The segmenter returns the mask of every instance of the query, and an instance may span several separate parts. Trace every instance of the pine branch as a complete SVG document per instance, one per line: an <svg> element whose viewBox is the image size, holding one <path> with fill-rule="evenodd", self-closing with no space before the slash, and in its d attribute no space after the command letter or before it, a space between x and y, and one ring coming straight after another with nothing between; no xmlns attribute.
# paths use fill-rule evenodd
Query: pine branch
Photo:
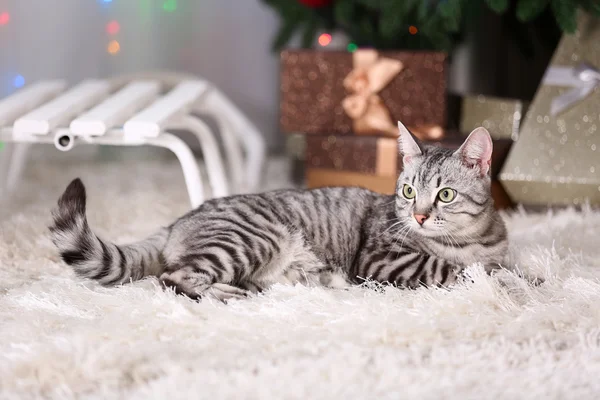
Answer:
<svg viewBox="0 0 600 400"><path fill-rule="evenodd" d="M574 33L577 28L576 14L578 5L572 0L551 0L551 6L558 24L562 30L568 33Z"/></svg>
<svg viewBox="0 0 600 400"><path fill-rule="evenodd" d="M483 2L479 0L334 0L331 5L317 8L312 8L305 6L297 0L261 0L281 16L281 25L273 43L273 50L279 50L286 45L297 32L301 33L302 47L311 47L317 33L321 29L342 31L355 43L360 46L371 46L379 48L395 48L442 49L451 51L471 22L477 20L482 4L494 12L500 14L507 12L512 1L515 12L514 18L519 28L525 23L535 20L548 10L554 17L562 32L573 33L577 27L576 15L579 8L600 16L600 0L487 0ZM409 34L408 29L413 24L419 31L415 34Z"/></svg>
<svg viewBox="0 0 600 400"><path fill-rule="evenodd" d="M314 16L308 20L304 29L304 32L302 36L301 45L303 48L307 48L311 47L314 42L317 32L319 28L319 22L318 17Z"/></svg>
<svg viewBox="0 0 600 400"><path fill-rule="evenodd" d="M486 4L495 12L499 14L505 13L508 8L509 4L508 0L486 0Z"/></svg>
<svg viewBox="0 0 600 400"><path fill-rule="evenodd" d="M460 28L462 15L462 4L460 0L448 0L438 6L438 14L441 18L441 22L447 31L453 32L457 32Z"/></svg>
<svg viewBox="0 0 600 400"><path fill-rule="evenodd" d="M517 4L516 14L519 21L524 22L529 22L537 17L545 10L549 3L549 0L520 0Z"/></svg>
<svg viewBox="0 0 600 400"><path fill-rule="evenodd" d="M279 51L288 43L295 32L298 26L295 22L283 20L272 44L272 49L275 51Z"/></svg>
<svg viewBox="0 0 600 400"><path fill-rule="evenodd" d="M600 1L596 0L584 0L584 2L583 6L585 10L589 12L593 15L600 17Z"/></svg>

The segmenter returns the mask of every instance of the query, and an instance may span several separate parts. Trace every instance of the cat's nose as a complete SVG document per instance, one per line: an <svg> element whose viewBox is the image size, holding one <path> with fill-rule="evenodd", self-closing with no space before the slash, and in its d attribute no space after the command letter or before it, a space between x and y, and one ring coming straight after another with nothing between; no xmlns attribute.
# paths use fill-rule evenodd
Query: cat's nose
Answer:
<svg viewBox="0 0 600 400"><path fill-rule="evenodd" d="M413 215L416 221L421 225L425 222L426 219L428 219L429 215L419 214L415 214Z"/></svg>

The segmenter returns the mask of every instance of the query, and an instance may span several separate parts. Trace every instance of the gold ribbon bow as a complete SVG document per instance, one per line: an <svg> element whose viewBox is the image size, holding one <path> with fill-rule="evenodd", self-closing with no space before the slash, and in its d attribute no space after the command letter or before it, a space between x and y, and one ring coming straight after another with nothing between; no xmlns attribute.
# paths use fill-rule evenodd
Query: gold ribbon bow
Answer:
<svg viewBox="0 0 600 400"><path fill-rule="evenodd" d="M373 135L381 134L392 137L397 137L399 133L397 126L392 120L389 111L377 93L390 83L392 79L402 71L403 63L397 60L380 57L377 51L368 49L354 51L353 56L353 62L354 68L346 77L343 82L345 88L352 93L342 101L342 106L347 115L353 120L353 129L356 134ZM410 129L419 139L437 139L444 135L440 126L431 125Z"/></svg>
<svg viewBox="0 0 600 400"><path fill-rule="evenodd" d="M353 93L343 100L342 105L348 116L353 119L353 130L358 134L384 134L395 137L399 135L396 125L392 121L388 110L377 93L382 89L404 68L401 61L385 58L379 58L377 51L373 50L358 50L353 53L353 62L354 68L343 81L344 88Z"/></svg>

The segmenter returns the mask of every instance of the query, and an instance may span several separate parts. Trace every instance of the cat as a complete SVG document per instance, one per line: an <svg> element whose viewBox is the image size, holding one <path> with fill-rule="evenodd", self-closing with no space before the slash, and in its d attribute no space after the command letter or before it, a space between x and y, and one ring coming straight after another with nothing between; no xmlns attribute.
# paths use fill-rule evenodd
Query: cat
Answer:
<svg viewBox="0 0 600 400"><path fill-rule="evenodd" d="M308 190L280 190L256 194L247 194L209 200L143 241L127 245L116 245L99 238L91 231L86 218L86 191L80 178L73 180L59 199L57 208L53 210L54 223L50 228L52 239L62 258L79 276L95 280L104 285L117 285L152 275L159 277L161 283L190 298L199 299L208 296L224 301L242 298L261 291L276 283L298 283L336 288L344 288L368 279L405 288L424 286L449 286L455 283L466 266L481 261L488 272L502 265L508 246L505 224L495 210L491 193L491 172L492 140L487 130L480 128L473 130L457 151L419 143L399 121L399 149L404 162L394 195L385 195L355 187L331 187Z"/></svg>

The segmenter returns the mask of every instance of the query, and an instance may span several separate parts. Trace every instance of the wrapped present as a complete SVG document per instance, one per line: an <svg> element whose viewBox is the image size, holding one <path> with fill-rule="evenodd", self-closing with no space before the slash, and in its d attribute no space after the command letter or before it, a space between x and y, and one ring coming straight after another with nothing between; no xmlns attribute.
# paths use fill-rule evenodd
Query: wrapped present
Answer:
<svg viewBox="0 0 600 400"><path fill-rule="evenodd" d="M386 194L393 194L395 189L396 181L402 169L402 162L397 145L397 140L393 138L368 136L323 135L307 135L306 139L305 170L306 185L310 188L314 188L326 186L359 186L378 192ZM494 143L494 150L492 156L492 174L493 186L492 190L497 208L504 208L512 206L512 202L497 179L500 170L513 143L512 139L496 139ZM465 139L455 132L447 132L447 136L444 140L429 143L435 145L442 146L453 149L458 149Z"/></svg>
<svg viewBox="0 0 600 400"><path fill-rule="evenodd" d="M360 187L384 194L394 194L397 177L391 176L380 176L350 171L316 168L307 168L305 174L306 184L308 188L315 188L333 186L337 187L342 186L353 186Z"/></svg>
<svg viewBox="0 0 600 400"><path fill-rule="evenodd" d="M522 117L525 112L525 108L527 104L520 100L514 99L509 99L480 95L468 95L463 98L461 111L460 128L461 132L467 133L478 127L482 126L488 130L493 138L517 140Z"/></svg>
<svg viewBox="0 0 600 400"><path fill-rule="evenodd" d="M325 136L315 135L306 135L306 167L311 168L340 170L396 178L401 170L402 166L401 156L399 158L397 139L393 138L368 136L354 136L332 135Z"/></svg>
<svg viewBox="0 0 600 400"><path fill-rule="evenodd" d="M280 123L282 131L288 133L299 132L309 134L366 135L398 137L396 121L401 120L420 139L436 140L441 138L446 122L446 54L434 52L412 52L390 51L382 52L361 49L354 52L330 52L306 50L290 50L281 53L281 82Z"/></svg>
<svg viewBox="0 0 600 400"><path fill-rule="evenodd" d="M309 188L314 188L326 186L360 186L380 193L389 194L394 193L396 181L402 167L401 157L399 157L397 139L385 137L330 135L326 136L314 135L307 135L306 140L305 171L306 183Z"/></svg>
<svg viewBox="0 0 600 400"><path fill-rule="evenodd" d="M513 199L519 203L534 205L591 203L600 205L600 133L598 129L600 122L600 32L598 20L582 12L578 17L578 31L572 35L565 35L561 40L523 122L518 141L514 145L503 168L500 179Z"/></svg>

